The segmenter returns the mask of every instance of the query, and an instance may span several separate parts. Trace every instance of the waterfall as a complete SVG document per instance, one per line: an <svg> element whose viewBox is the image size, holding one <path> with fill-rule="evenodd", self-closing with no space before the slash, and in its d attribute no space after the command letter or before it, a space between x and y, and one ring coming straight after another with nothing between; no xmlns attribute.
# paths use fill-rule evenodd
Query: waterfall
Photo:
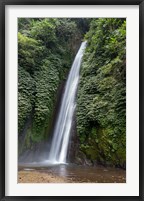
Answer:
<svg viewBox="0 0 144 201"><path fill-rule="evenodd" d="M76 56L72 65L71 69L69 73L61 103L60 109L56 123L54 130L53 137L51 145L51 147L49 155L49 161L52 163L66 163L67 152L68 148L69 141L71 128L72 124L74 111L76 106L75 100L79 79L79 75L80 67L84 50L86 46L86 42L82 42L82 43Z"/></svg>

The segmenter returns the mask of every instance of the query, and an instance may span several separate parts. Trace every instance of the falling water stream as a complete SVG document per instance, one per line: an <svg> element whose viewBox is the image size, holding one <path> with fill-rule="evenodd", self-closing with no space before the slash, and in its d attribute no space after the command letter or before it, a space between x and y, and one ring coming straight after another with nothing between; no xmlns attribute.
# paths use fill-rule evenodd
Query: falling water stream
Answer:
<svg viewBox="0 0 144 201"><path fill-rule="evenodd" d="M82 42L82 43L76 56L72 65L66 84L64 93L63 95L61 104L60 109L54 130L52 142L48 160L52 163L66 163L67 152L68 148L69 141L71 128L72 124L73 116L76 105L75 100L79 78L79 73L83 54L86 46L86 42Z"/></svg>

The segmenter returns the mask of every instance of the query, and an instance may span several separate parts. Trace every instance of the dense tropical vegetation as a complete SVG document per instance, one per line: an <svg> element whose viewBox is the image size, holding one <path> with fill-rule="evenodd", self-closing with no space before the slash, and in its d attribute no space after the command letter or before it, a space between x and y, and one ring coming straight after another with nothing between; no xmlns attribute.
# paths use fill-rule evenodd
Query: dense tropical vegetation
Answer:
<svg viewBox="0 0 144 201"><path fill-rule="evenodd" d="M102 163L113 164L120 166L125 167L126 155L126 55L125 51L126 47L126 21L123 19L98 19L92 21L90 28L85 37L88 43L81 70L81 78L79 86L78 96L77 117L77 126L81 150L92 160L96 160Z"/></svg>
<svg viewBox="0 0 144 201"><path fill-rule="evenodd" d="M78 47L77 43L82 34L80 32L76 23L74 20L66 19L38 19L20 18L19 21L18 46L19 51L18 58L19 72L18 79L19 83L18 92L18 120L19 136L21 136L23 132L26 123L31 118L31 126L29 126L26 132L25 145L28 149L34 143L43 140L48 137L48 131L51 124L53 112L56 101L56 95L58 87L60 84L61 80L65 79L71 65L74 56ZM75 46L72 44L76 44Z"/></svg>
<svg viewBox="0 0 144 201"><path fill-rule="evenodd" d="M54 111L58 97L57 94L62 81L66 79L74 57L80 44L81 40L87 40L87 47L83 59L80 75L80 81L78 89L76 114L77 130L79 149L77 157L81 157L79 155L80 151L92 162L98 162L98 163L125 167L126 161L126 23L125 19L106 18L92 19L72 18L74 19L61 18L57 19L51 18L36 19L30 18L20 18L18 22L19 27L18 38L18 125L19 139L24 135L23 145L19 151L20 153L25 149L32 148L33 144L47 140L52 126Z"/></svg>

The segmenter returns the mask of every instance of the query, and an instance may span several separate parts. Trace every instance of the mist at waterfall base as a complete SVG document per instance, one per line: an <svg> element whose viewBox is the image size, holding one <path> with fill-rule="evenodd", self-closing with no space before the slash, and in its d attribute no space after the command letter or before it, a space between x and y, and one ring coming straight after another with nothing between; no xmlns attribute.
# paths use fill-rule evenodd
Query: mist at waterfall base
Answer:
<svg viewBox="0 0 144 201"><path fill-rule="evenodd" d="M26 166L24 165L38 167L43 166L61 164L67 164L66 162L69 142L73 120L73 116L76 106L76 96L79 79L79 75L82 58L86 46L86 42L82 42L80 47L76 55L68 76L66 83L60 106L60 108L56 121L54 128L54 131L52 137L51 143L47 142L43 143L32 151L27 150L19 159L19 165Z"/></svg>

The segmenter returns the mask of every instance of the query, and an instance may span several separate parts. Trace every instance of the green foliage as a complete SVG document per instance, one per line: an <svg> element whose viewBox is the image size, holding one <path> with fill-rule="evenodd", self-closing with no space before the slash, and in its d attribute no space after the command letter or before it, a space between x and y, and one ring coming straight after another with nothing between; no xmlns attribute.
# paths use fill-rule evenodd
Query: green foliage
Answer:
<svg viewBox="0 0 144 201"><path fill-rule="evenodd" d="M24 34L27 34L27 30L29 29L30 25L30 18L19 18L18 21L18 30Z"/></svg>
<svg viewBox="0 0 144 201"><path fill-rule="evenodd" d="M18 37L18 66L19 64L18 72L19 76L18 85L18 118L19 136L22 133L27 121L31 116L31 125L27 128L25 140L23 147L30 148L34 143L39 142L49 137L48 136L51 125L54 110L56 102L56 96L59 85L62 80L65 79L68 72L71 66L72 61L74 53L73 44L76 40L76 34L74 33L79 33L79 39L81 38L80 33L75 22L70 19L62 18L18 18L18 26L19 30Z"/></svg>
<svg viewBox="0 0 144 201"><path fill-rule="evenodd" d="M77 26L79 29L82 35L83 35L88 31L89 31L90 22L92 21L92 18L73 18L72 21L74 21L77 25Z"/></svg>
<svg viewBox="0 0 144 201"><path fill-rule="evenodd" d="M56 33L57 37L62 39L65 43L66 42L72 37L75 35L76 31L78 32L77 26L75 22L74 23L71 19L63 18L58 19L60 20L56 20Z"/></svg>
<svg viewBox="0 0 144 201"><path fill-rule="evenodd" d="M125 52L126 40L125 42L126 34L126 23L125 19L101 18L99 19L93 19L91 22L89 31L85 37L88 43L81 70L81 77L78 92L77 121L77 126L81 150L92 160L96 160L102 163L114 164L120 166L125 166L126 150L126 101L126 57Z"/></svg>
<svg viewBox="0 0 144 201"><path fill-rule="evenodd" d="M48 48L51 48L53 44L54 45L56 41L55 24L55 19L51 18L52 19L48 18L50 19L44 19L40 21L35 21L35 24L34 22L32 28L31 26L30 35L33 39L34 38L39 41L39 39L42 43L44 45Z"/></svg>
<svg viewBox="0 0 144 201"><path fill-rule="evenodd" d="M32 111L32 106L34 102L34 82L32 78L28 72L24 69L21 67L19 67L18 72L18 130L20 134L22 130L27 119L30 115Z"/></svg>
<svg viewBox="0 0 144 201"><path fill-rule="evenodd" d="M43 49L43 48L40 43L36 40L32 38L30 38L24 35L19 32L18 35L18 64L31 74L33 74L35 70L38 70L40 62L40 57L42 57Z"/></svg>
<svg viewBox="0 0 144 201"><path fill-rule="evenodd" d="M59 83L58 71L57 70L53 64L47 60L45 60L44 59L43 64L41 71L35 74L36 89L35 102L35 106L34 123L36 127L36 129L39 133L39 129L41 129L41 127L47 127L48 118L49 119L50 119L52 115L53 108L53 104L55 100L56 90L57 92L57 87Z"/></svg>

